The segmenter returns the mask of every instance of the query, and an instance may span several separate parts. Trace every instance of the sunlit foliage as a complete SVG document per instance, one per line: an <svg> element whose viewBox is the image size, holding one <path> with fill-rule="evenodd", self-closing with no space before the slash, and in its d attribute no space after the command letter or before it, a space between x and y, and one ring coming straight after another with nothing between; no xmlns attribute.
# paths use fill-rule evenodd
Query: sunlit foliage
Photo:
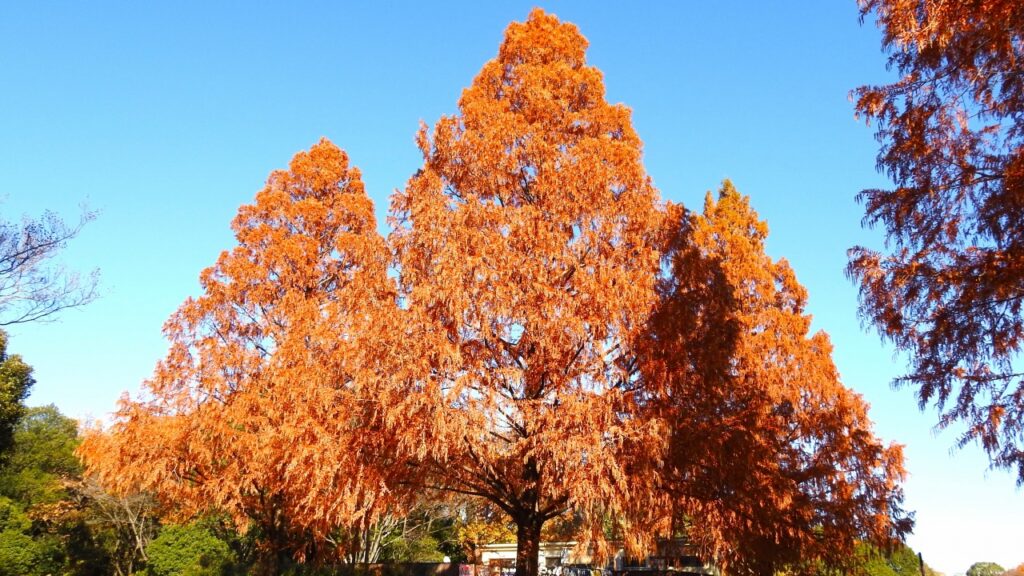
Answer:
<svg viewBox="0 0 1024 576"><path fill-rule="evenodd" d="M863 314L911 360L910 371L895 383L916 387L922 408L933 403L940 411L940 428L960 421L966 425L958 443L980 442L995 467L1016 469L1018 483L1024 483L1024 369L1019 360L1024 337L1024 136L1024 4L1018 0L861 0L862 17L875 19L882 30L884 48L890 52L889 63L900 75L898 82L882 86L864 86L855 91L857 114L876 125L881 148L877 166L895 182L894 190L865 190L859 195L866 207L865 223L884 228L888 245L884 254L858 246L850 251L849 273L860 285Z"/></svg>
<svg viewBox="0 0 1024 576"><path fill-rule="evenodd" d="M888 545L909 531L911 524L902 508L903 459L900 445L886 446L872 434L865 401L842 385L831 357L832 346L825 332L810 333L811 317L804 312L807 295L785 260L774 261L763 252L768 227L728 181L714 199L709 193L702 214L682 214L666 253L670 272L660 284L661 306L652 323L650 351L644 359L651 408L668 422L670 437L664 467L653 470L654 482L668 492L676 526L686 526L687 535L728 569L764 574L785 569L792 573L810 557L837 567L848 563L860 538Z"/></svg>
<svg viewBox="0 0 1024 576"><path fill-rule="evenodd" d="M536 9L525 22L510 24L496 58L486 63L458 103L458 112L417 134L424 165L391 200L391 235L378 235L371 204L345 153L326 140L297 155L233 221L238 246L201 275L203 295L187 301L164 327L172 346L138 400L125 399L110 431L94 431L81 449L91 471L115 489L153 491L183 518L223 509L262 541L265 561L257 569L270 574L290 558L320 561L367 559L385 527L422 499L454 494L476 498L503 512L515 527L518 574L536 576L538 547L546 522L557 518L557 533L590 546L597 560L615 553L614 539L622 539L631 555L648 551L655 538L683 533L723 566L754 570L788 567L808 558L837 563L859 537L886 544L910 528L901 501L902 455L873 437L863 401L839 383L825 334L809 335L804 291L787 265L764 256L765 226L731 185L698 216L661 199L642 165L642 147L625 106L606 102L601 72L585 62L586 40L574 26ZM462 537L477 544L506 534L467 523Z"/></svg>

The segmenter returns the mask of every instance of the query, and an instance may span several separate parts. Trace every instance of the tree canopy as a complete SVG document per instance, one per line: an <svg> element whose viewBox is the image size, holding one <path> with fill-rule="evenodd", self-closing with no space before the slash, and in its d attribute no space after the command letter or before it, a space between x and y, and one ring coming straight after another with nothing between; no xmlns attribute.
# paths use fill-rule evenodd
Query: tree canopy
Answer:
<svg viewBox="0 0 1024 576"><path fill-rule="evenodd" d="M265 547L269 573L276 570L275 558L319 556L322 551L303 549L304 543L329 541L331 531L340 525L369 520L385 480L368 467L358 474L361 453L387 453L379 434L367 433L374 424L373 406L360 386L360 373L374 369L373 349L357 345L376 331L385 330L387 314L376 310L394 303L393 282L387 277L388 253L357 169L350 167L346 153L323 140L307 152L297 153L288 170L273 173L253 204L241 207L233 225L239 245L202 273L203 296L186 301L164 327L172 348L146 384L150 399L122 402L120 420L110 434L95 432L86 440L81 453L105 485L125 491L144 488L155 492L187 518L213 510L230 513L241 528L257 530Z"/></svg>
<svg viewBox="0 0 1024 576"><path fill-rule="evenodd" d="M585 63L586 41L576 28L538 10L524 23L510 24L496 59L486 64L459 101L460 114L441 119L430 136L424 127L418 137L425 165L391 201L395 230L389 238L396 252L412 335L398 397L382 409L408 422L421 438L402 438L404 444L413 441L438 488L482 496L506 512L518 526L517 572L535 574L541 525L571 508L583 515L600 542L603 519L618 514L628 493L622 445L656 443L655 428L631 416L637 370L631 351L655 302L654 283L658 265L657 241L664 212L641 163L641 146L625 106L607 104L600 72Z"/></svg>
<svg viewBox="0 0 1024 576"><path fill-rule="evenodd" d="M8 520L0 520L0 574L38 575L55 574L84 575L109 570L121 575L120 564L108 552L106 545L116 543L107 531L93 523L88 504L79 490L82 468L74 452L79 440L76 422L60 413L53 405L28 408L15 429L13 449L8 460L0 469L0 516Z"/></svg>
<svg viewBox="0 0 1024 576"><path fill-rule="evenodd" d="M54 405L27 408L14 433L14 448L6 465L0 467L0 494L16 500L27 506L43 503L52 503L66 496L63 481L76 477L81 474L82 467L74 452L79 442L76 422L60 413Z"/></svg>
<svg viewBox="0 0 1024 576"><path fill-rule="evenodd" d="M1016 469L1018 483L1024 483L1024 368L1018 362L1024 338L1024 199L1024 80L1019 72L1024 53L1024 4L1016 0L860 0L862 18L874 17L883 32L883 47L890 52L889 63L901 77L895 84L862 87L855 91L857 114L877 125L877 137L881 145L877 166L895 182L894 190L864 190L859 197L866 206L865 224L884 228L888 247L884 253L857 246L850 251L849 273L860 285L862 314L911 359L910 371L895 383L916 387L921 408L933 403L940 411L940 428L961 421L966 427L958 443L980 442L995 467Z"/></svg>
<svg viewBox="0 0 1024 576"><path fill-rule="evenodd" d="M902 454L874 437L863 400L840 384L826 334L810 335L805 294L787 263L769 260L762 249L767 227L729 183L699 216L662 199L642 166L642 147L625 106L606 102L601 72L586 63L587 41L574 26L536 9L525 22L510 24L496 58L486 63L458 102L458 112L417 133L424 165L391 200L391 235L381 238L359 175L344 152L326 139L294 157L288 170L274 172L253 203L242 207L232 225L239 245L201 274L202 296L187 300L164 326L171 347L139 399L124 398L112 428L92 431L81 449L90 471L115 490L152 490L184 519L221 509L262 539L269 574L287 557L324 561L354 554L383 518L406 511L419 497L455 494L481 499L506 514L516 527L518 576L535 576L542 529L552 519L602 559L615 552L610 540L623 540L630 553L642 553L658 537L685 536L722 565L751 570L800 569L803 561L838 563L860 538L887 545L911 527L901 506Z"/></svg>
<svg viewBox="0 0 1024 576"><path fill-rule="evenodd" d="M32 375L32 367L25 363L19 355L9 355L8 350L8 334L0 329L0 469L4 464L9 456L13 446L16 428L26 411L24 403L35 381Z"/></svg>
<svg viewBox="0 0 1024 576"><path fill-rule="evenodd" d="M670 497L675 525L686 525L688 537L704 545L724 568L759 573L813 569L800 561L811 558L839 567L851 562L860 539L883 543L909 532L912 523L902 509L903 458L900 445L885 446L872 432L865 401L842 384L831 358L832 345L824 332L810 334L811 317L804 312L807 294L785 260L774 261L763 252L768 230L745 198L726 180L715 199L708 193L702 214L681 214L666 252L668 272L660 283L661 304L653 322L645 368L648 396L671 430L665 463L653 473Z"/></svg>
<svg viewBox="0 0 1024 576"><path fill-rule="evenodd" d="M976 562L969 567L966 573L967 576L999 576L1003 574L1005 570L1003 567L996 563L992 562Z"/></svg>

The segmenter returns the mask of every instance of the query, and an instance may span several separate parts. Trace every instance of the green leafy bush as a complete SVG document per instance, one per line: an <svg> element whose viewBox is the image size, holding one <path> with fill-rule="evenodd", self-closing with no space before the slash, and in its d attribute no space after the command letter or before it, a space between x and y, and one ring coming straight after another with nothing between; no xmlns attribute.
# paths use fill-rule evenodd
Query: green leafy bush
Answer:
<svg viewBox="0 0 1024 576"><path fill-rule="evenodd" d="M39 561L39 551L37 545L30 536L15 530L8 529L0 532L0 576L23 576L36 573L35 569Z"/></svg>
<svg viewBox="0 0 1024 576"><path fill-rule="evenodd" d="M151 542L147 548L148 566L149 573L154 576L212 576L224 573L232 563L233 555L228 545L209 530L201 525L192 524L181 526L168 526L163 529L158 537Z"/></svg>

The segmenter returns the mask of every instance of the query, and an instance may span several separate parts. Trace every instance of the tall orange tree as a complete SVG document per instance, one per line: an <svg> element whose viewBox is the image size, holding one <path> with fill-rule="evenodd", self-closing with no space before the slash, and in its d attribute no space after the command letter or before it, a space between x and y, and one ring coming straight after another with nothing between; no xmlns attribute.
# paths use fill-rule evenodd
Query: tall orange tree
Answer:
<svg viewBox="0 0 1024 576"><path fill-rule="evenodd" d="M242 529L256 529L263 545L264 571L275 572L284 557L333 554L332 532L339 527L370 521L383 494L373 467L360 471L362 455L388 451L370 431L378 423L361 384L372 365L373 347L360 343L386 327L389 310L395 307L394 283L387 276L389 254L359 175L342 150L325 140L293 158L289 170L273 172L253 204L242 206L232 225L239 244L201 274L202 296L188 299L164 326L171 345L140 400L123 400L111 433L93 433L80 450L91 471L111 488L152 490L184 517L215 509L233 514Z"/></svg>
<svg viewBox="0 0 1024 576"><path fill-rule="evenodd" d="M654 281L660 257L655 245L663 217L657 193L641 165L641 146L625 106L606 103L601 72L585 63L586 41L574 26L536 9L524 23L510 24L496 59L489 61L459 99L459 115L441 118L431 135L422 127L418 139L425 165L392 200L394 231L390 240L398 256L401 291L408 305L412 345L401 393L386 410L410 424L402 440L423 458L419 465L437 488L481 496L505 511L517 526L517 575L536 575L541 529L545 522L571 509L586 518L598 541L602 519L615 515L629 491L619 446L652 434L647 423L631 417L636 371L629 354L655 302Z"/></svg>
<svg viewBox="0 0 1024 576"><path fill-rule="evenodd" d="M874 17L883 33L883 47L890 52L889 63L900 75L899 80L886 86L864 86L855 91L857 114L875 123L881 147L877 166L893 179L893 190L864 190L859 196L866 206L865 223L883 227L889 248L883 253L859 247L852 249L849 273L860 285L863 314L912 361L909 372L895 383L916 387L921 407L934 403L940 413L939 427L958 422L967 425L958 444L978 441L990 456L992 466L1016 470L1018 484L1024 483L1024 368L1019 361L1024 343L1024 107L1024 4L1017 0L860 0L862 18Z"/></svg>
<svg viewBox="0 0 1024 576"><path fill-rule="evenodd" d="M666 455L651 484L667 494L666 508L676 529L730 572L766 573L814 571L820 562L838 568L854 557L855 544L865 539L883 546L899 541L913 525L902 507L903 460L900 446L887 446L874 436L864 400L842 385L831 358L832 347L825 332L810 334L810 318L804 311L807 295L785 260L774 261L763 252L768 227L728 181L714 200L709 193L702 214L679 213L674 232L666 238L666 273L659 287L661 303L651 323L650 342L642 358L650 408L666 421L670 432Z"/></svg>

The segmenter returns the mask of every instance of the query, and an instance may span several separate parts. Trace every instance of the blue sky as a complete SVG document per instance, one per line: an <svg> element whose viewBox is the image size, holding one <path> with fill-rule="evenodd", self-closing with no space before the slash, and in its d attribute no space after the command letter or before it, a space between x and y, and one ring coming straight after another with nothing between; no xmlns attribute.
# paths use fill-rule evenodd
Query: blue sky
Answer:
<svg viewBox="0 0 1024 576"><path fill-rule="evenodd" d="M270 171L285 166L292 155L326 136L345 149L361 169L383 225L389 193L403 185L421 162L412 140L418 124L455 111L458 97L485 61L495 56L507 22L524 19L535 4L577 24L590 41L589 62L603 70L609 100L628 104L645 147L645 165L664 196L698 209L705 192L730 177L770 225L769 253L789 259L809 293L815 328L831 333L844 382L867 398L880 436L906 445L908 463L907 504L917 511L918 526L910 542L930 564L952 576L976 561L996 561L1008 567L1024 561L1019 521L1024 515L1024 495L1005 471L986 471L987 460L976 446L951 452L956 431L933 434L934 411L919 413L911 390L891 391L889 382L906 364L857 320L855 289L843 275L846 248L856 244L880 246L880 234L860 227L862 211L853 198L860 189L887 185L875 169L873 131L853 118L849 89L889 79L876 28L859 24L855 2L807 2L669 2L628 5L618 2L474 2L432 5L420 2L158 3L5 2L0 8L0 208L8 221L54 209L73 221L82 202L102 213L65 252L65 265L84 272L98 266L103 276L103 298L85 309L67 312L55 323L13 327L10 348L36 367L37 383L30 404L54 403L74 417L104 417L124 391L136 392L166 348L159 329L176 306L198 290L198 273L234 244L228 224L240 204L250 201Z"/></svg>

